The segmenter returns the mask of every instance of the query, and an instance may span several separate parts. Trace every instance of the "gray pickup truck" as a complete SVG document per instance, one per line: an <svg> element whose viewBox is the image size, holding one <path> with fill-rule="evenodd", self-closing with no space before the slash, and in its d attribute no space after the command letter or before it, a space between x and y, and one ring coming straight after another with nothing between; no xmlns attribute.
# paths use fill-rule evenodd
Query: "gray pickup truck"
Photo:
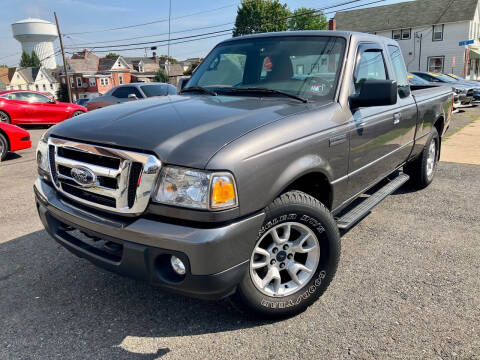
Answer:
<svg viewBox="0 0 480 360"><path fill-rule="evenodd" d="M450 88L422 86L419 90L409 86L404 61L396 41L368 34L333 31L308 31L262 34L228 39L215 46L177 95L112 106L68 120L49 129L39 142L37 156L39 176L34 186L38 212L46 229L54 239L73 253L111 271L144 280L179 293L210 299L228 298L241 309L268 317L284 317L302 312L323 293L334 277L340 257L340 234L363 218L374 206L409 180L413 186L424 188L432 181L440 154L441 140L451 118L453 96Z"/></svg>

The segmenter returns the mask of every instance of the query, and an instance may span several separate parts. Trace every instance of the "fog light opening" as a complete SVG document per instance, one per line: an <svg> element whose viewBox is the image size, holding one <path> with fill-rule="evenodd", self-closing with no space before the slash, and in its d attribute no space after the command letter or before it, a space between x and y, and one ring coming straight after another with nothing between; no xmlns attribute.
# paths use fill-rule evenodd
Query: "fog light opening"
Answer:
<svg viewBox="0 0 480 360"><path fill-rule="evenodd" d="M177 257L172 255L170 261L172 267L176 274L183 276L186 272L186 268L184 263Z"/></svg>

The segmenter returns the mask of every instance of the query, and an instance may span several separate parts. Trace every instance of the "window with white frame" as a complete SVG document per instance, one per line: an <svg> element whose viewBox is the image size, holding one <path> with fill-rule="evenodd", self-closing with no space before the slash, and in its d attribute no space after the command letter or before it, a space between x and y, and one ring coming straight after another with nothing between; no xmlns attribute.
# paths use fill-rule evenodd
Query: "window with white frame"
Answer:
<svg viewBox="0 0 480 360"><path fill-rule="evenodd" d="M402 40L406 40L411 38L411 29L402 29L401 32L401 38Z"/></svg>
<svg viewBox="0 0 480 360"><path fill-rule="evenodd" d="M93 78L89 78L89 85L92 87L96 86L96 80L93 76Z"/></svg>
<svg viewBox="0 0 480 360"><path fill-rule="evenodd" d="M434 56L432 57L428 57L428 71L434 73L443 73L444 71L444 61L445 57L443 56Z"/></svg>
<svg viewBox="0 0 480 360"><path fill-rule="evenodd" d="M82 79L81 77L77 77L76 80L77 84L77 88L81 88L82 86Z"/></svg>
<svg viewBox="0 0 480 360"><path fill-rule="evenodd" d="M70 77L70 82L71 88L74 88L74 82L73 77Z"/></svg>
<svg viewBox="0 0 480 360"><path fill-rule="evenodd" d="M119 74L119 84L123 84L123 75L121 74Z"/></svg>
<svg viewBox="0 0 480 360"><path fill-rule="evenodd" d="M46 91L47 90L46 85L47 84L43 84L43 91Z"/></svg>
<svg viewBox="0 0 480 360"><path fill-rule="evenodd" d="M432 36L433 36L432 41L442 41L443 39L444 29L444 25L433 25L433 29Z"/></svg>
<svg viewBox="0 0 480 360"><path fill-rule="evenodd" d="M401 30L393 30L392 33L392 39L399 40L401 39Z"/></svg>

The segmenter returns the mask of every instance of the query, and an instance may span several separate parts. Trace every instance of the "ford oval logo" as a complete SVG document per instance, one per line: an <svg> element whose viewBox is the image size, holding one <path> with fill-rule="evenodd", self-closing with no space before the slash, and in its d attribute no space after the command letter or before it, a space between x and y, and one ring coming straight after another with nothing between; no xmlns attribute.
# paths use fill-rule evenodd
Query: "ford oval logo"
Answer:
<svg viewBox="0 0 480 360"><path fill-rule="evenodd" d="M96 184L96 176L93 172L93 171L85 167L73 167L70 172L71 176L76 183L83 187L90 187Z"/></svg>

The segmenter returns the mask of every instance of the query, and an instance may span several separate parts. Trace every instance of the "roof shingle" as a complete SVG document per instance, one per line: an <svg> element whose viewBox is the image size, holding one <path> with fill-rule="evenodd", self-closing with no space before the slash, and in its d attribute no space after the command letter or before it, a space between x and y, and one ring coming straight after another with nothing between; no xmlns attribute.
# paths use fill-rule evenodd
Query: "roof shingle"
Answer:
<svg viewBox="0 0 480 360"><path fill-rule="evenodd" d="M478 3L478 0L416 0L394 4L341 12L337 12L335 16L337 30L348 30L364 32L371 32L414 27L431 26L431 25L473 20Z"/></svg>

